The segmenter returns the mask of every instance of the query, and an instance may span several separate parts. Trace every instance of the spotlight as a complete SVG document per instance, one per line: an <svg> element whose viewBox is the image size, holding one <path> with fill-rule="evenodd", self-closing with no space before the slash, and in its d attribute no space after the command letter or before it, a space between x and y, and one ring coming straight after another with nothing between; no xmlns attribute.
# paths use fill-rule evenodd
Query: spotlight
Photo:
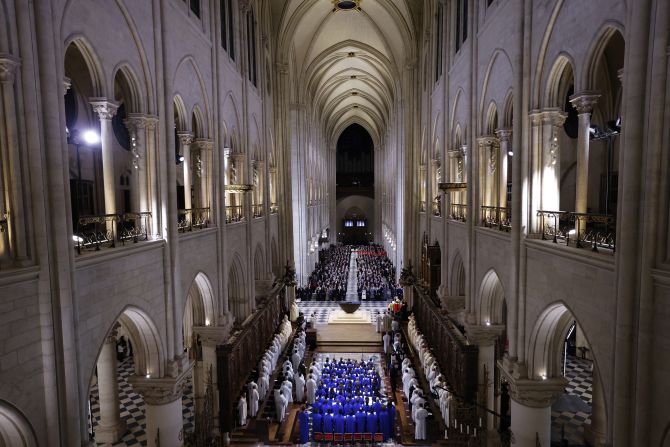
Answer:
<svg viewBox="0 0 670 447"><path fill-rule="evenodd" d="M182 155L177 155L176 158L176 164L181 164L184 160L184 156Z"/></svg>
<svg viewBox="0 0 670 447"><path fill-rule="evenodd" d="M508 151L508 156L512 157L514 155L513 151Z"/></svg>
<svg viewBox="0 0 670 447"><path fill-rule="evenodd" d="M94 145L100 142L100 138L99 134L95 131L90 129L85 131L81 134L81 136L83 141L88 145Z"/></svg>

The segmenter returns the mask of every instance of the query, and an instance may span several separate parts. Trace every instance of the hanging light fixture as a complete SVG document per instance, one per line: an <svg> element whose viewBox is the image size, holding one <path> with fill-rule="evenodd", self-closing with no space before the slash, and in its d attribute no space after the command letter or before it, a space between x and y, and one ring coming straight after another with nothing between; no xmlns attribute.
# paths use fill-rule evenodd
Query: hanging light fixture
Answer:
<svg viewBox="0 0 670 447"><path fill-rule="evenodd" d="M340 10L345 11L356 10L361 11L360 4L361 0L333 0L333 6L334 4L333 12L340 11Z"/></svg>

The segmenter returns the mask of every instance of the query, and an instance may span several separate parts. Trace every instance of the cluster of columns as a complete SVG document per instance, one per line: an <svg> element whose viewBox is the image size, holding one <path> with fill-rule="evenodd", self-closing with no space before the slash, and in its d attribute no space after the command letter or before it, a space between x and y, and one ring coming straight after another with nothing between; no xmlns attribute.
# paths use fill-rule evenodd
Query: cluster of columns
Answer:
<svg viewBox="0 0 670 447"><path fill-rule="evenodd" d="M0 123L0 179L0 231L0 258L10 258L12 263L22 265L28 262L28 246L26 237L28 225L22 193L24 185L19 146L19 135L16 118L19 114L16 108L17 103L16 99L15 86L16 73L20 65L20 60L8 54L0 54L0 92L1 96L0 113L4 118Z"/></svg>
<svg viewBox="0 0 670 447"><path fill-rule="evenodd" d="M205 208L210 206L211 202L211 193L210 186L211 172L211 167L213 163L213 141L205 138L195 138L193 132L187 131L179 131L177 134L179 139L183 160L182 164L183 172L184 202L184 208L190 210L194 208L194 199L199 208ZM197 190L197 194L194 196L193 189Z"/></svg>

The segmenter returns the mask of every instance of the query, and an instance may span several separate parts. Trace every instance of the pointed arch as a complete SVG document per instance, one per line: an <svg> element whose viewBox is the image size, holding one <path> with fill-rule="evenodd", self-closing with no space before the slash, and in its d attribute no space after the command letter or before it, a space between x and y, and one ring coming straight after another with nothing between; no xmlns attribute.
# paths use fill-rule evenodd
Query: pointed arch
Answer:
<svg viewBox="0 0 670 447"><path fill-rule="evenodd" d="M89 41L82 35L77 34L68 37L65 41L64 47L66 48L65 55L66 75L73 79L73 76L68 74L67 59L68 61L68 53L73 50L80 55L86 66L89 78L90 86L90 97L108 97L105 87L106 83L100 60Z"/></svg>
<svg viewBox="0 0 670 447"><path fill-rule="evenodd" d="M193 106L191 117L191 130L193 133L195 138L205 138L204 128L205 129L202 113L199 106L197 104Z"/></svg>
<svg viewBox="0 0 670 447"><path fill-rule="evenodd" d="M502 118L502 124L503 128L511 129L513 126L513 112L514 114L513 105L513 94L512 90L509 90L505 97L503 113Z"/></svg>
<svg viewBox="0 0 670 447"><path fill-rule="evenodd" d="M574 60L568 53L562 52L555 61L549 73L546 83L543 103L545 108L550 107L555 107L563 109L568 89L575 82L574 75Z"/></svg>
<svg viewBox="0 0 670 447"><path fill-rule="evenodd" d="M277 244L275 237L273 236L271 240L271 252L272 266L272 270L275 276L275 277L279 278L281 275L281 270L282 266L281 266Z"/></svg>
<svg viewBox="0 0 670 447"><path fill-rule="evenodd" d="M498 112L497 106L494 100L489 103L488 109L486 115L486 119L483 125L483 130L486 135L494 135L499 123Z"/></svg>
<svg viewBox="0 0 670 447"><path fill-rule="evenodd" d="M10 403L4 400L0 399L0 445L11 447L38 447L37 439L34 431L28 420L22 412Z"/></svg>
<svg viewBox="0 0 670 447"><path fill-rule="evenodd" d="M114 90L114 99L118 104L122 98L116 93L120 93L126 105L126 113L146 113L145 95L137 76L129 63L124 62L120 64L113 70Z"/></svg>
<svg viewBox="0 0 670 447"><path fill-rule="evenodd" d="M202 272L198 272L192 281L187 292L186 307L192 300L193 316L193 324L201 326L215 323L216 309L213 288L209 279L206 274Z"/></svg>
<svg viewBox="0 0 670 447"><path fill-rule="evenodd" d="M257 281L266 279L265 254L262 245L258 243L255 250L254 257L254 279Z"/></svg>
<svg viewBox="0 0 670 447"><path fill-rule="evenodd" d="M498 325L505 324L505 294L499 277L495 270L491 268L484 276L479 291L479 315L481 324L489 324Z"/></svg>
<svg viewBox="0 0 670 447"><path fill-rule="evenodd" d="M188 129L187 124L187 115L186 108L182 97L178 94L176 94L173 99L174 104L175 118L177 130L181 131L185 131Z"/></svg>
<svg viewBox="0 0 670 447"><path fill-rule="evenodd" d="M457 249L451 261L450 288L450 296L465 296L466 286L466 275L464 263L460 253Z"/></svg>
<svg viewBox="0 0 670 447"><path fill-rule="evenodd" d="M583 69L581 78L582 84L589 90L595 90L597 86L597 80L600 62L605 50L613 38L620 37L625 43L624 34L624 27L620 22L612 20L608 20L600 29L590 47Z"/></svg>
<svg viewBox="0 0 670 447"><path fill-rule="evenodd" d="M232 258L228 273L227 289L228 295L228 300L231 312L238 323L242 323L248 315L246 299L243 286L246 282L243 273L242 265L240 257L236 252L232 257Z"/></svg>

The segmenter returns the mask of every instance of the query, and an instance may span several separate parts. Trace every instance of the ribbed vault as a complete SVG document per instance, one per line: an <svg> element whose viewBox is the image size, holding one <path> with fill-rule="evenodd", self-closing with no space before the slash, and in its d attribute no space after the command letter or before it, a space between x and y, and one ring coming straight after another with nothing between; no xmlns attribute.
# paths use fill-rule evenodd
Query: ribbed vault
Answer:
<svg viewBox="0 0 670 447"><path fill-rule="evenodd" d="M308 104L314 120L322 125L324 136L333 145L342 131L351 123L358 123L369 131L376 145L381 141L393 114L394 106L400 97L400 81L404 66L413 60L415 39L412 12L406 0L359 0L356 10L339 10L334 0L289 0L273 4L273 13L279 24L277 51L277 60L281 62L294 61L297 88L295 100Z"/></svg>

